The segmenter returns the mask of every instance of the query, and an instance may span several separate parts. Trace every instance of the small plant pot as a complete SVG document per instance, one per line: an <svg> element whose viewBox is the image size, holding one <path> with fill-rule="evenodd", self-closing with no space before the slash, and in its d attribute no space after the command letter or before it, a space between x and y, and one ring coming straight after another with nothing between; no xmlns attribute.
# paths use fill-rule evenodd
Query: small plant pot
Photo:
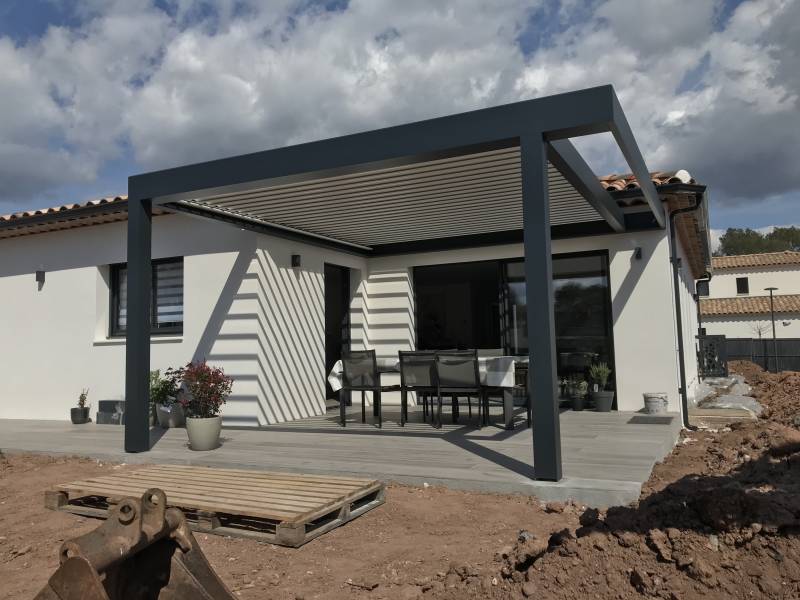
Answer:
<svg viewBox="0 0 800 600"><path fill-rule="evenodd" d="M585 400L584 396L580 395L571 396L572 409L575 411L583 411L585 406Z"/></svg>
<svg viewBox="0 0 800 600"><path fill-rule="evenodd" d="M200 451L212 450L218 447L221 429L221 416L206 418L200 418L190 417L186 419L186 428L191 450Z"/></svg>
<svg viewBox="0 0 800 600"><path fill-rule="evenodd" d="M592 395L595 405L596 412L610 412L613 404L615 392L611 391L595 391Z"/></svg>
<svg viewBox="0 0 800 600"><path fill-rule="evenodd" d="M90 407L73 407L70 411L71 420L73 424L84 424L89 422L90 420L89 416L90 412Z"/></svg>
<svg viewBox="0 0 800 600"><path fill-rule="evenodd" d="M163 428L177 428L184 427L186 422L185 414L181 405L177 403L174 403L169 405L156 404L156 413L159 426Z"/></svg>

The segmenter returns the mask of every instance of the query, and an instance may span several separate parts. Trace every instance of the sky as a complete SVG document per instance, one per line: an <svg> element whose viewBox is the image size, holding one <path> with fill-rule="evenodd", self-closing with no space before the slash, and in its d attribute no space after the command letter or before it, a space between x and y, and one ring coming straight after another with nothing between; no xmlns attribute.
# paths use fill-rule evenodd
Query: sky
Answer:
<svg viewBox="0 0 800 600"><path fill-rule="evenodd" d="M712 226L716 236L727 227L767 228L800 223L800 0L461 0L457 1L403 0L2 0L0 12L0 214L127 193L127 175L439 116L608 83L614 85L650 170L686 169L710 190ZM608 134L573 140L597 174L629 171Z"/></svg>

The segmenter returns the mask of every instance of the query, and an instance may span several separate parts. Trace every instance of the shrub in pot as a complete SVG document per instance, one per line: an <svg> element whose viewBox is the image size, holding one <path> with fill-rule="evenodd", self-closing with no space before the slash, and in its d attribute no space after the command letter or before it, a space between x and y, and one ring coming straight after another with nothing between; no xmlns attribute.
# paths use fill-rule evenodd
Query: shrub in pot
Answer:
<svg viewBox="0 0 800 600"><path fill-rule="evenodd" d="M168 368L162 378L159 370L150 371L150 401L159 425L164 428L175 427L183 427L185 423L185 418L183 409L177 398L180 387L180 370Z"/></svg>
<svg viewBox="0 0 800 600"><path fill-rule="evenodd" d="M183 392L178 399L186 415L186 427L191 450L210 450L218 447L221 428L221 418L219 414L222 406L230 395L232 389L233 379L225 374L222 368L209 366L203 361L188 364L178 371L183 385Z"/></svg>
<svg viewBox="0 0 800 600"><path fill-rule="evenodd" d="M81 424L88 423L90 420L89 416L90 412L90 406L87 402L88 393L88 389L83 389L78 400L77 407L71 408L70 413L72 424Z"/></svg>
<svg viewBox="0 0 800 600"><path fill-rule="evenodd" d="M589 374L591 378L597 386L596 390L592 392L592 398L594 401L597 412L609 412L612 408L614 397L614 392L605 390L611 373L611 370L605 362L599 362L590 366Z"/></svg>
<svg viewBox="0 0 800 600"><path fill-rule="evenodd" d="M569 394L572 401L572 408L576 411L582 411L584 408L584 403L588 388L587 382L581 377L576 375L571 377L568 384Z"/></svg>

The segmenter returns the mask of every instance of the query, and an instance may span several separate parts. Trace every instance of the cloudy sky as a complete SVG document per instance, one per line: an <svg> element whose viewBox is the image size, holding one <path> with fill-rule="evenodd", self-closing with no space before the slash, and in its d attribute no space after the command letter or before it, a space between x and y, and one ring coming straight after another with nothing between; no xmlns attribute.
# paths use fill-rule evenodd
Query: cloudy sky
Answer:
<svg viewBox="0 0 800 600"><path fill-rule="evenodd" d="M712 190L712 226L766 227L800 222L800 0L460 0L451 2L424 0L269 0L2 0L0 14L0 213L125 193L129 174L389 125L607 83L614 85L651 170L684 168ZM577 142L597 174L628 171L603 135Z"/></svg>

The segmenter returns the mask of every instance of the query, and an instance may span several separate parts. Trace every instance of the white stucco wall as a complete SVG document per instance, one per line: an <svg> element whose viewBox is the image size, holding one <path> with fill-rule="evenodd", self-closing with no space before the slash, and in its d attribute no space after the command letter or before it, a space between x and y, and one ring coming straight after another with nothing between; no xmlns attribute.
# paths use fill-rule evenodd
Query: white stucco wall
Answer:
<svg viewBox="0 0 800 600"><path fill-rule="evenodd" d="M351 339L353 348L375 348L379 356L395 356L398 350L415 348L413 266L522 257L522 244L372 258L368 259L244 231L223 224L173 215L154 218L153 258L184 255L184 332L181 336L153 337L150 367L162 369L202 358L223 367L235 380L233 395L224 411L226 425L264 425L324 412L324 262L351 267ZM108 264L126 261L126 224L120 223L0 240L0 406L0 418L66 419L82 388L90 388L89 401L124 398L124 339L108 339ZM667 235L664 230L553 241L554 253L607 250L609 254L618 406L624 410L639 410L644 392L668 392L671 410L679 411L677 353ZM697 378L691 333L688 337L687 376ZM684 304L685 330L694 328L693 310L688 302ZM46 271L46 283L39 291L33 273L38 269ZM290 268L290 254L302 255L302 268ZM642 260L634 259L635 248L642 247ZM397 395L389 395L384 402L397 403Z"/></svg>
<svg viewBox="0 0 800 600"><path fill-rule="evenodd" d="M359 257L244 231L217 223L177 215L154 218L153 258L184 255L184 332L181 336L153 337L150 367L163 369L203 357L225 369L235 380L233 394L223 413L227 425L257 425L324 413L324 262L350 266L352 286L358 288L367 263ZM109 297L106 265L126 260L126 222L0 240L0 398L0 418L66 419L82 388L90 388L89 401L124 398L124 340L107 338ZM40 291L33 275L38 268L46 271L46 281ZM302 255L302 268L291 269L290 254Z"/></svg>
<svg viewBox="0 0 800 600"><path fill-rule="evenodd" d="M781 267L771 268L761 267L757 269L716 269L709 284L709 298L723 298L740 296L736 290L736 278L745 277L749 278L749 296L763 296L768 295L764 288L771 287L778 287L776 294L800 294L800 268L796 265L788 267Z"/></svg>

